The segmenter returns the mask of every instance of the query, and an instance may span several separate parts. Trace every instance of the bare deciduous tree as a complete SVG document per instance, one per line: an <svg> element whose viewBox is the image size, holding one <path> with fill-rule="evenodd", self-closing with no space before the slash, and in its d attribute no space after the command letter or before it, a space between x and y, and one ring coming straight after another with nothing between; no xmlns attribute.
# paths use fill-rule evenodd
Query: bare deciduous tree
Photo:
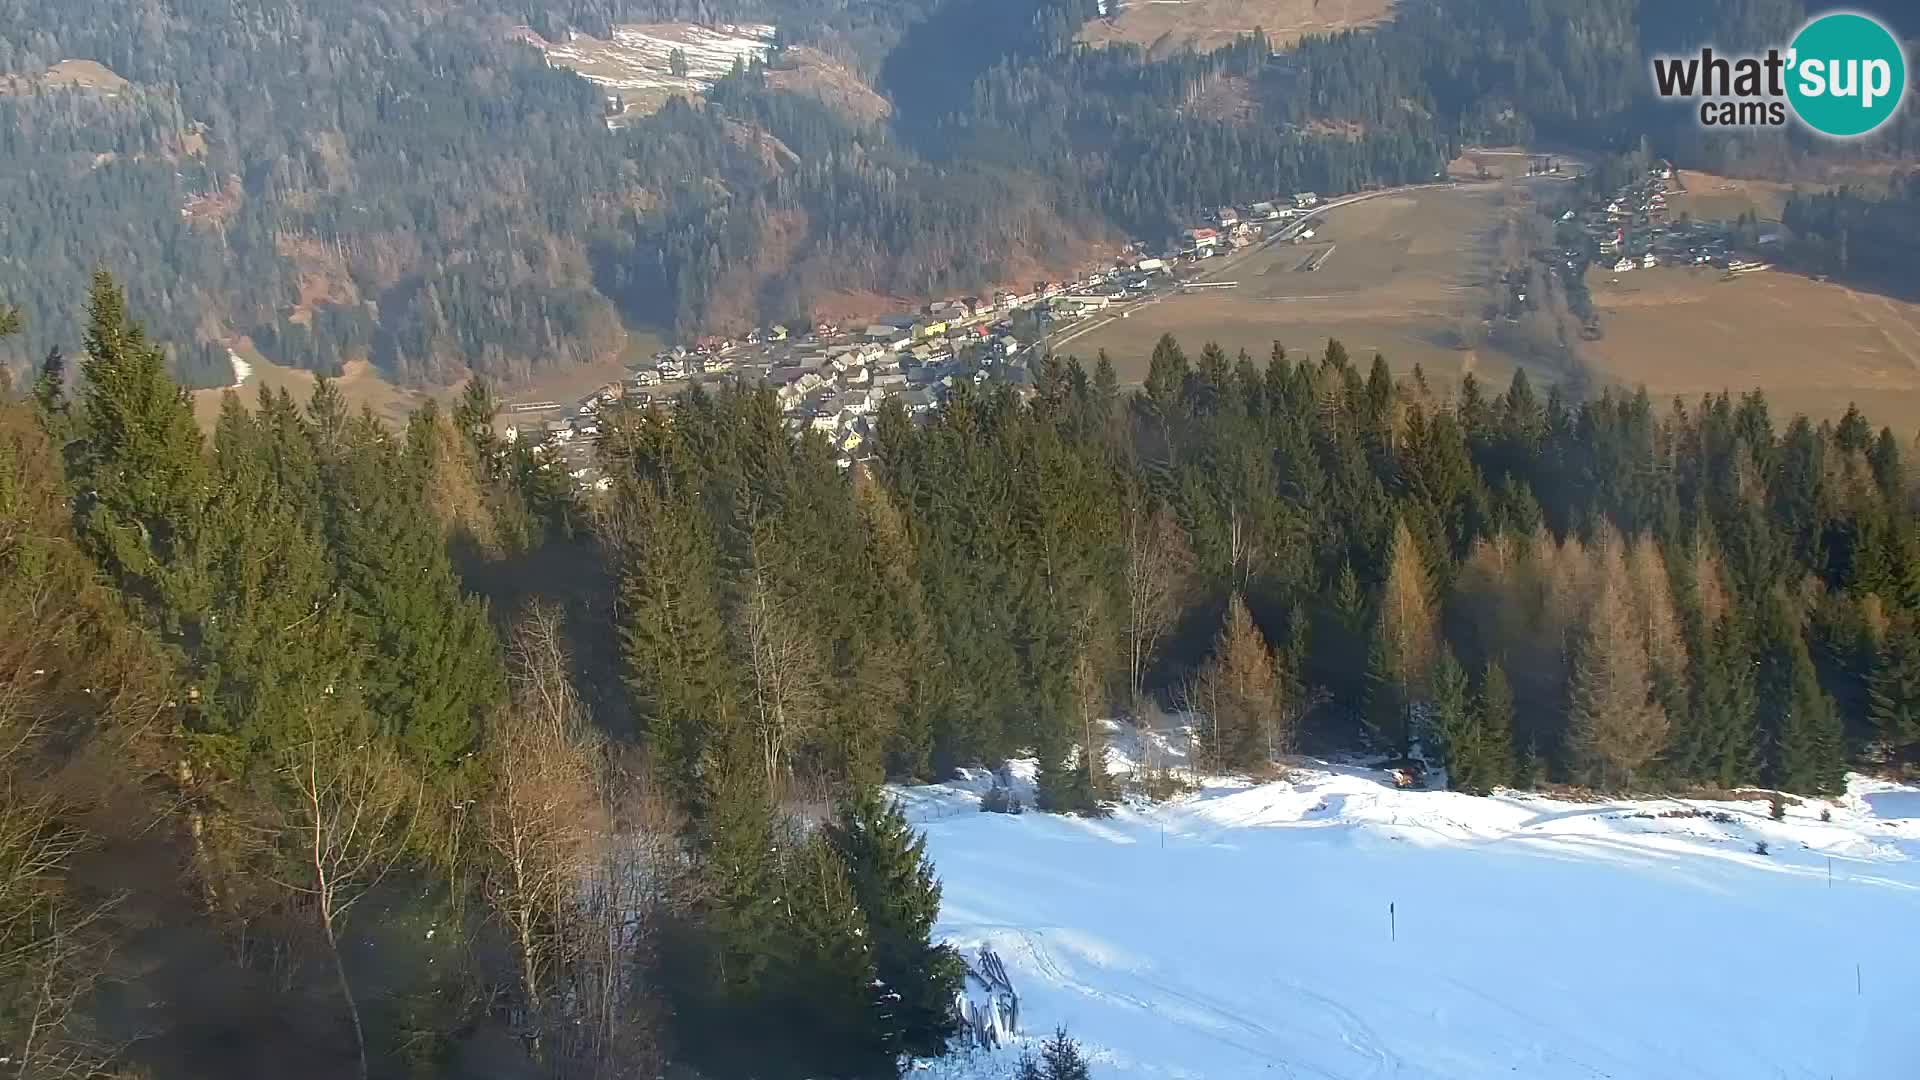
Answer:
<svg viewBox="0 0 1920 1080"><path fill-rule="evenodd" d="M362 1080L369 1072L364 1028L359 1006L340 950L340 936L352 907L390 872L405 852L421 803L419 786L391 750L351 729L325 721L312 706L307 710L308 736L281 769L287 788L266 828L290 846L300 868L300 877L275 880L284 888L310 903L327 947L352 1025Z"/></svg>
<svg viewBox="0 0 1920 1080"><path fill-rule="evenodd" d="M778 791L789 773L794 747L817 728L823 711L826 677L816 646L785 599L756 564L751 571L744 600L737 615L739 640L747 653L751 719L762 753L769 789Z"/></svg>
<svg viewBox="0 0 1920 1080"><path fill-rule="evenodd" d="M536 604L516 626L509 647L512 700L488 733L487 755L494 782L478 816L481 839L489 851L488 896L515 943L535 1059L542 1058L543 1012L554 989L552 968L564 911L573 903L608 831L602 818L601 749L596 733L585 723L569 674L556 610Z"/></svg>
<svg viewBox="0 0 1920 1080"><path fill-rule="evenodd" d="M486 896L513 939L533 1056L551 1077L648 1075L657 1055L652 1004L639 982L659 913L671 903L685 872L679 824L666 800L646 794L638 779L643 770L616 771L572 684L559 614L551 606L535 605L518 621L509 644L512 702L495 717L487 752L495 785L480 810L478 827L487 856Z"/></svg>
<svg viewBox="0 0 1920 1080"><path fill-rule="evenodd" d="M1127 640L1129 655L1129 689L1132 708L1139 710L1147 669L1164 634L1168 631L1179 609L1181 595L1192 564L1192 556L1178 522L1163 506L1146 515L1137 506L1127 513L1125 581L1127 593Z"/></svg>

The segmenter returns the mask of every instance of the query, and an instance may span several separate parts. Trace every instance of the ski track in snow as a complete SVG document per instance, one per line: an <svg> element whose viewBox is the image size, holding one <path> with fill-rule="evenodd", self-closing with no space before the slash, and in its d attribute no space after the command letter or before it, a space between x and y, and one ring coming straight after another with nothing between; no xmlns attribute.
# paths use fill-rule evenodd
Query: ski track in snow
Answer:
<svg viewBox="0 0 1920 1080"><path fill-rule="evenodd" d="M945 889L939 934L969 952L984 944L1001 954L1021 998L1022 1042L1031 1043L1064 1023L1087 1050L1100 1079L1237 1080L1265 1076L1323 1080L1488 1080L1751 1080L1762 1077L1880 1080L1919 1075L1906 1048L1920 1018L1920 791L1855 776L1845 797L1791 807L1785 821L1771 821L1764 801L1721 803L1661 800L1570 803L1513 792L1482 799L1441 791L1399 791L1369 770L1323 764L1271 785L1218 780L1167 804L1128 804L1104 821L977 812L988 774L897 793L927 840ZM1014 785L1031 803L1032 763L1014 763ZM998 1076L1019 1046L1003 1049L981 1075Z"/></svg>

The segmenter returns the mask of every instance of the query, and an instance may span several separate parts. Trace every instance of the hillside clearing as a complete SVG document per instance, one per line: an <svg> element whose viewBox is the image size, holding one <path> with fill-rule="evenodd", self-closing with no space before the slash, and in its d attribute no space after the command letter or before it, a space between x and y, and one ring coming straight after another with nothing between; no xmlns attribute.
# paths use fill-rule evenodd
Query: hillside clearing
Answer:
<svg viewBox="0 0 1920 1080"><path fill-rule="evenodd" d="M1062 1023L1086 1046L1097 1076L1240 1080L1250 1077L1589 1080L1597 1078L1740 1080L1756 1076L1880 1078L1906 1074L1914 996L1920 992L1920 940L1871 930L1908 925L1920 912L1920 792L1854 776L1844 799L1790 806L1784 821L1770 821L1766 802L1610 801L1576 803L1511 792L1484 799L1441 791L1397 791L1366 769L1313 764L1285 783L1209 779L1198 793L1159 805L1126 805L1108 820L976 812L983 779L901 792L945 883L939 932L969 953L987 945L1003 959L1019 996L1022 1035L1035 1039ZM938 1064L932 1075L1004 1076L1015 1050L977 1060Z"/></svg>
<svg viewBox="0 0 1920 1080"><path fill-rule="evenodd" d="M1095 45L1129 43L1145 47L1158 56L1189 48L1202 52L1231 43L1236 37L1261 29L1277 47L1306 36L1380 24L1390 18L1393 0L1119 0L1110 3L1111 16L1088 21L1078 40Z"/></svg>

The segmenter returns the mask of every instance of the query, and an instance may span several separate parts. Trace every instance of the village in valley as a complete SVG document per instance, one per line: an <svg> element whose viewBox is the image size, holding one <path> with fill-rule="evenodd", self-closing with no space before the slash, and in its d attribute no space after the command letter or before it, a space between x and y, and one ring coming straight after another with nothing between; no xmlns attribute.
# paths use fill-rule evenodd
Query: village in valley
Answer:
<svg viewBox="0 0 1920 1080"><path fill-rule="evenodd" d="M1738 222L1695 220L1684 212L1676 216L1670 212L1669 199L1685 193L1672 166L1662 161L1612 193L1592 197L1584 206L1565 209L1559 217L1563 239L1570 230L1585 238L1585 251L1579 243L1572 243L1561 253L1571 270L1588 261L1599 270L1620 274L1663 266L1710 266L1733 275L1770 268L1770 263L1740 252L1749 247L1765 249L1781 242L1778 232L1761 232L1757 220L1750 235L1743 235Z"/></svg>
<svg viewBox="0 0 1920 1080"><path fill-rule="evenodd" d="M1037 282L1025 290L946 299L851 326L823 320L810 326L772 325L737 336L706 335L658 353L575 402L529 401L508 404L500 419L508 441L531 440L549 468L565 468L582 491L606 490L612 485L593 454L611 410L656 407L669 411L688 387L733 379L770 386L792 432L813 430L832 443L844 468L868 456L874 415L887 399L897 397L910 417L924 417L959 382L1006 385L1025 396L1033 392L1035 364L1086 318L1122 316L1185 290L1226 287L1209 281L1211 261L1264 243L1312 239L1314 215L1332 205L1309 192L1210 212L1209 224L1183 229L1153 255L1151 244L1131 242L1118 256L1067 279Z"/></svg>

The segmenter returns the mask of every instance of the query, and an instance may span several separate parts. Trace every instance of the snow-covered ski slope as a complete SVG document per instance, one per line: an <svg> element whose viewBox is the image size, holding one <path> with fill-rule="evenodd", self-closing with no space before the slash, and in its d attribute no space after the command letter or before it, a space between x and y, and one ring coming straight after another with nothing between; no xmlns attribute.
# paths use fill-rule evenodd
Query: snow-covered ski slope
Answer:
<svg viewBox="0 0 1920 1080"><path fill-rule="evenodd" d="M1576 802L1510 794L1484 799L1440 791L1399 791L1370 770L1320 765L1277 784L1216 781L1170 804L1126 806L1106 820L977 812L986 777L899 793L926 836L945 888L939 933L971 953L984 943L1003 958L1019 996L1022 1037L1036 1038L1063 1022L1090 1052L1097 1078L1488 1078L1654 1080L1899 1080L1920 1075L1920 793L1855 776L1845 799L1790 806L1785 821L1770 820L1767 802ZM945 1075L1006 1076L1010 1050L993 1058L936 1066Z"/></svg>

